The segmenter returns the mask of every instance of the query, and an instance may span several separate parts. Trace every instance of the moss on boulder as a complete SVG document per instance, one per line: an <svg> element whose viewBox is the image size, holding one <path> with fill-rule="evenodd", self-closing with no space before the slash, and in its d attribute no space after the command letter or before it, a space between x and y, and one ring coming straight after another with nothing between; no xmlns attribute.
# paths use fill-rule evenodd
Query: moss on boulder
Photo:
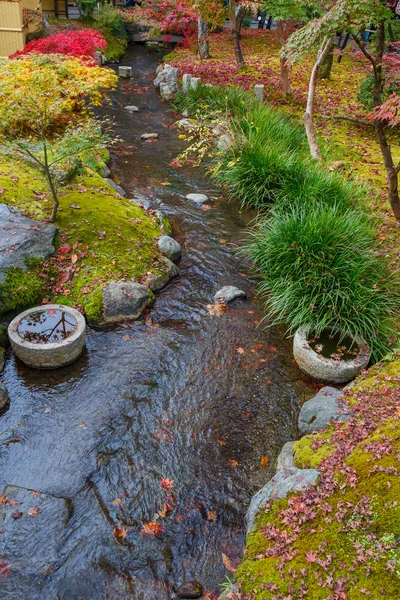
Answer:
<svg viewBox="0 0 400 600"><path fill-rule="evenodd" d="M157 239L162 233L157 216L148 213L135 203L118 195L105 180L93 171L86 170L84 174L77 177L73 183L62 188L59 193L60 203L56 224L58 228L56 243L58 251L48 262L26 269L10 269L0 291L7 310L18 310L41 301L44 298L83 309L91 322L99 322L102 310L102 288L111 281L130 280L145 283L150 276L162 274L167 270L157 246ZM41 220L49 219L52 204L50 194L40 174L30 165L19 165L8 157L1 157L0 170L0 188L4 189L1 200L12 205L29 217Z"/></svg>
<svg viewBox="0 0 400 600"><path fill-rule="evenodd" d="M271 503L260 513L255 529L247 538L247 545L244 558L236 574L243 598L251 600L304 598L309 600L384 598L395 600L399 597L400 580L400 359L397 355L392 361L378 364L365 375L359 378L351 389L346 391L345 400L353 406L354 414L346 423L333 424L324 432L304 437L295 444L295 465L301 468L317 467L321 473L318 487Z"/></svg>

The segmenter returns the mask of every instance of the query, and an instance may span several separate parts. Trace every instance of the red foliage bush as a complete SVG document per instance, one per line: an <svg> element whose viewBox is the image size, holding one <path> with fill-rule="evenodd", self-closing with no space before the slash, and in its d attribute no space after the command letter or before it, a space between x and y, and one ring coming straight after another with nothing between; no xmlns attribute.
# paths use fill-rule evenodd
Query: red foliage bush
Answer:
<svg viewBox="0 0 400 600"><path fill-rule="evenodd" d="M27 44L23 50L12 55L10 58L16 58L19 56L32 53L43 54L62 54L86 59L94 57L94 51L104 49L107 43L104 37L95 29L87 29L61 32L50 36L46 38L41 38L37 40L33 40Z"/></svg>

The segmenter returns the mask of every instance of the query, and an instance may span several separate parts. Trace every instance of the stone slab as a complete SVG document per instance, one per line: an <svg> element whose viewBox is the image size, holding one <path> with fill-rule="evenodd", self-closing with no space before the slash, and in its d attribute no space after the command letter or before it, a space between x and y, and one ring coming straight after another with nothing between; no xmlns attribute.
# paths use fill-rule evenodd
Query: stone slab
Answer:
<svg viewBox="0 0 400 600"><path fill-rule="evenodd" d="M303 404L300 411L298 423L300 432L304 435L324 429L333 420L345 421L350 417L352 413L349 407L339 400L343 396L343 392L335 388L328 386L324 386L318 393L318 394Z"/></svg>

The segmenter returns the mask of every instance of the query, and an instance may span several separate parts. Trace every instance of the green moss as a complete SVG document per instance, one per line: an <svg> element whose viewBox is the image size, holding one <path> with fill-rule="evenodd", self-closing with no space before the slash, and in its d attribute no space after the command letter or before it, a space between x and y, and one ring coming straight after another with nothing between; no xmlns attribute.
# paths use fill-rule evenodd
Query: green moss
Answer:
<svg viewBox="0 0 400 600"><path fill-rule="evenodd" d="M328 432L327 433L318 435L318 439L326 439L327 443L326 443L314 450L312 447L315 441L315 436L309 435L302 437L299 441L295 442L293 450L295 455L294 460L295 466L299 468L318 468L324 458L326 458L332 451L333 447L328 441L332 433Z"/></svg>
<svg viewBox="0 0 400 600"><path fill-rule="evenodd" d="M116 194L109 184L95 172L87 171L71 184L61 189L59 193L60 204L56 222L58 229L57 244L71 247L70 251L62 255L57 255L49 261L56 268L56 276L52 286L55 291L50 294L50 299L82 307L90 321L98 322L102 308L102 289L109 281L126 280L145 281L150 274L159 274L166 270L154 239L162 233L157 217L151 216L136 204ZM50 195L39 173L29 164L21 168L8 158L4 158L0 167L0 186L5 189L1 201L11 204L28 216L38 219L49 218L52 204ZM42 279L33 271L12 270L6 277L7 309L14 309L33 304L49 293ZM64 283L59 282L63 272L68 272L70 278Z"/></svg>
<svg viewBox="0 0 400 600"><path fill-rule="evenodd" d="M236 573L236 577L244 593L250 593L253 600L265 600L277 597L303 598L311 600L326 600L333 597L337 580L344 577L347 600L363 600L367 597L398 600L400 585L400 549L398 543L400 536L400 478L398 472L400 445L400 425L397 418L392 418L376 428L368 438L359 443L342 462L349 468L354 469L358 482L355 487L337 485L332 494L326 498L323 513L320 505L316 505L314 518L303 522L299 534L290 548L291 559L279 570L279 558L268 555L268 549L273 543L265 536L266 528L272 527L290 536L291 526L282 524L282 511L293 508L290 497L274 501L267 512L260 512L255 530L248 536L244 558ZM387 398L387 387L399 387L400 360L378 365L358 380L352 390L376 391L381 394L382 402ZM295 444L295 461L298 467L318 466L323 458L333 450L333 444L328 443L334 427L330 431L312 436L307 436ZM319 438L327 442L314 452L310 445ZM366 501L366 510L359 513L356 506ZM389 446L389 452L382 451L382 441ZM307 589L304 597L299 591ZM326 584L332 576L330 587Z"/></svg>
<svg viewBox="0 0 400 600"><path fill-rule="evenodd" d="M35 269L29 268L26 271L18 267L13 267L6 270L6 274L4 282L0 286L0 294L2 309L4 313L10 311L19 310L35 304L41 300L43 296L43 279L36 273Z"/></svg>

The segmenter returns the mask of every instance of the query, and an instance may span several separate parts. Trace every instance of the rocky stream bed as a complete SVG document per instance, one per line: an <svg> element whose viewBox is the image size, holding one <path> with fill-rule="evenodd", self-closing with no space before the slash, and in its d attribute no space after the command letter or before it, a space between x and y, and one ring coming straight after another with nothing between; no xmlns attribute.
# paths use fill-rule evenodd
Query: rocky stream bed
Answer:
<svg viewBox="0 0 400 600"><path fill-rule="evenodd" d="M113 151L110 176L132 196L142 197L146 206L162 210L172 224L173 234L183 248L179 276L158 294L153 309L141 320L127 326L88 330L87 350L74 365L55 371L42 372L29 369L13 357L7 361L3 377L11 400L8 410L0 415L0 496L8 497L0 532L0 589L3 600L104 599L166 600L175 597L175 590L185 582L200 581L208 600L217 598L230 566L237 566L244 548L245 516L252 495L272 476L277 455L285 442L298 437L297 424L299 401L313 394L293 362L290 340L285 339L283 330L259 326L263 313L248 266L235 252L253 215L228 202L211 185L203 169L173 168L170 164L184 147L171 106L162 102L151 83L161 55L133 45L123 61L133 67L133 80L124 80L100 113L114 119L114 131L124 141ZM225 285L233 285L247 292L247 299L239 298L223 312L213 303L214 294ZM202 205L188 201L186 194L204 192L212 201ZM155 131L159 137L143 141L141 135ZM123 110L128 105L137 106L138 111Z"/></svg>

